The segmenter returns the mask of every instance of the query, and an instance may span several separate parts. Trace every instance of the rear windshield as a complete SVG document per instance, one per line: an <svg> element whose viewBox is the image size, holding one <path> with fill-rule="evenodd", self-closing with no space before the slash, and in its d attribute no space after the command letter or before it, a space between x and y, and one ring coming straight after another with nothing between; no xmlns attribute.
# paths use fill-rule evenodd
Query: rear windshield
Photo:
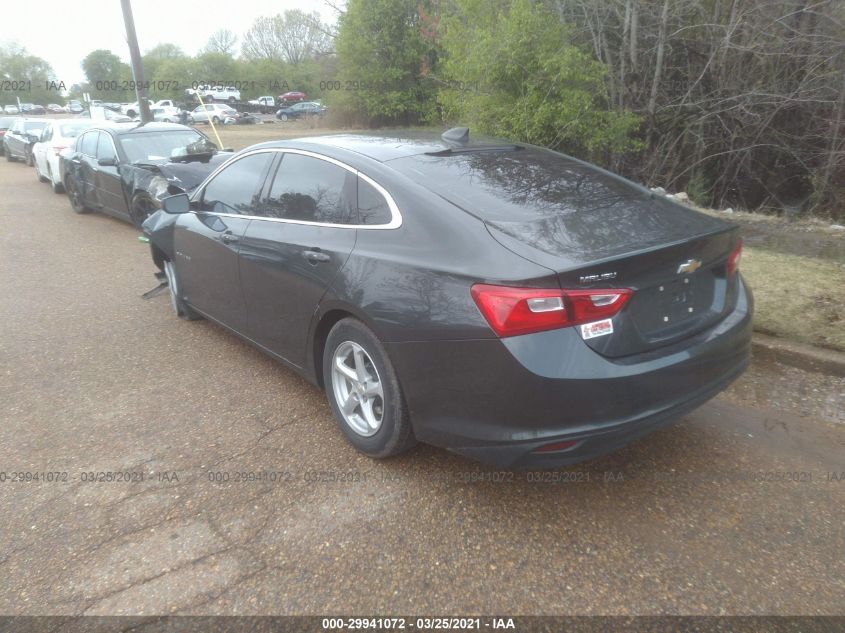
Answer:
<svg viewBox="0 0 845 633"><path fill-rule="evenodd" d="M415 155L390 161L390 165L454 203L487 221L496 222L518 222L531 221L555 215L595 210L619 203L620 199L643 198L648 195L616 179L599 175L594 170L556 154L529 149L512 151L491 151L441 156Z"/></svg>
<svg viewBox="0 0 845 633"><path fill-rule="evenodd" d="M32 132L40 130L47 126L47 122L43 121L37 122L24 122L24 130L27 132Z"/></svg>
<svg viewBox="0 0 845 633"><path fill-rule="evenodd" d="M66 138L75 138L84 130L91 126L92 122L74 122L70 123L63 123L59 124L59 128L60 136Z"/></svg>
<svg viewBox="0 0 845 633"><path fill-rule="evenodd" d="M217 146L204 136L193 130L188 129L170 132L131 134L120 137L120 144L130 162L168 159L172 157L179 157L196 154L206 154L217 150Z"/></svg>

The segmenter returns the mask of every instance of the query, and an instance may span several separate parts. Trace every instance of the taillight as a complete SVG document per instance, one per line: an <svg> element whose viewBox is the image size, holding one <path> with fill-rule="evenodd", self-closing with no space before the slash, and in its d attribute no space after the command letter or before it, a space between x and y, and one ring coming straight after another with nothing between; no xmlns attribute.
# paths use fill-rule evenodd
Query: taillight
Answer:
<svg viewBox="0 0 845 633"><path fill-rule="evenodd" d="M553 289L519 288L481 284L475 284L470 291L479 309L498 336L505 337L573 326L611 317L619 311L631 296L632 291L628 289L565 290Z"/></svg>
<svg viewBox="0 0 845 633"><path fill-rule="evenodd" d="M741 238L740 238L737 244L730 254L727 261L727 275L730 276L738 270L741 259L743 242Z"/></svg>
<svg viewBox="0 0 845 633"><path fill-rule="evenodd" d="M55 153L56 156L60 156L61 152L66 149L67 149L67 146L54 146L53 149Z"/></svg>

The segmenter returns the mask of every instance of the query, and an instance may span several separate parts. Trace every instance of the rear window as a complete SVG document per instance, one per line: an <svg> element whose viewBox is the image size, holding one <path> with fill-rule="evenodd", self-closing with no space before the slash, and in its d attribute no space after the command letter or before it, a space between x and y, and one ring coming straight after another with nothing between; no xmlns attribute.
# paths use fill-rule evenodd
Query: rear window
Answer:
<svg viewBox="0 0 845 633"><path fill-rule="evenodd" d="M45 122L24 122L24 130L28 133L33 133L42 130L48 124Z"/></svg>
<svg viewBox="0 0 845 633"><path fill-rule="evenodd" d="M72 123L65 123L59 124L59 132L61 137L68 138L76 138L82 131L91 126L91 123L87 122L74 122Z"/></svg>
<svg viewBox="0 0 845 633"><path fill-rule="evenodd" d="M217 146L204 136L190 129L160 133L141 133L124 135L120 137L120 144L129 161L133 162L155 160L163 160L175 157L212 153L217 150Z"/></svg>

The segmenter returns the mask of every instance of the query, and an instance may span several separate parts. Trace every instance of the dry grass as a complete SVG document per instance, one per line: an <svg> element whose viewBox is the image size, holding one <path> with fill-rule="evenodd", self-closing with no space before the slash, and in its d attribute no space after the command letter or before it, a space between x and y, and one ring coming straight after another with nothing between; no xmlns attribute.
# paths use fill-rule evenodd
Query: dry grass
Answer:
<svg viewBox="0 0 845 633"><path fill-rule="evenodd" d="M845 265L838 262L746 247L744 251L741 269L756 298L755 330L819 346L845 351Z"/></svg>
<svg viewBox="0 0 845 633"><path fill-rule="evenodd" d="M340 129L332 129L304 122L293 122L281 123L275 122L266 124L252 125L217 125L216 129L223 147L240 150L255 144L274 140L287 139L324 134L338 133L345 131ZM197 130L201 131L214 141L218 140L211 125L195 125Z"/></svg>

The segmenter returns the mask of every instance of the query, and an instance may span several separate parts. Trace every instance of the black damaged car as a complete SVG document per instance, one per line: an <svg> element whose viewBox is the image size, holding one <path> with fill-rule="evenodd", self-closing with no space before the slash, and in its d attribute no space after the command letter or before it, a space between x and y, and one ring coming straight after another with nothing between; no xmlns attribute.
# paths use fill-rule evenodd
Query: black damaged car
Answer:
<svg viewBox="0 0 845 633"><path fill-rule="evenodd" d="M167 123L148 123L106 124L89 129L78 137L71 151L63 156L65 170L64 183L73 209L79 213L94 210L128 221L139 227L146 218L161 207L161 199L171 195L191 192L215 169L233 155L230 151L220 151L214 143L203 134L187 126Z"/></svg>

